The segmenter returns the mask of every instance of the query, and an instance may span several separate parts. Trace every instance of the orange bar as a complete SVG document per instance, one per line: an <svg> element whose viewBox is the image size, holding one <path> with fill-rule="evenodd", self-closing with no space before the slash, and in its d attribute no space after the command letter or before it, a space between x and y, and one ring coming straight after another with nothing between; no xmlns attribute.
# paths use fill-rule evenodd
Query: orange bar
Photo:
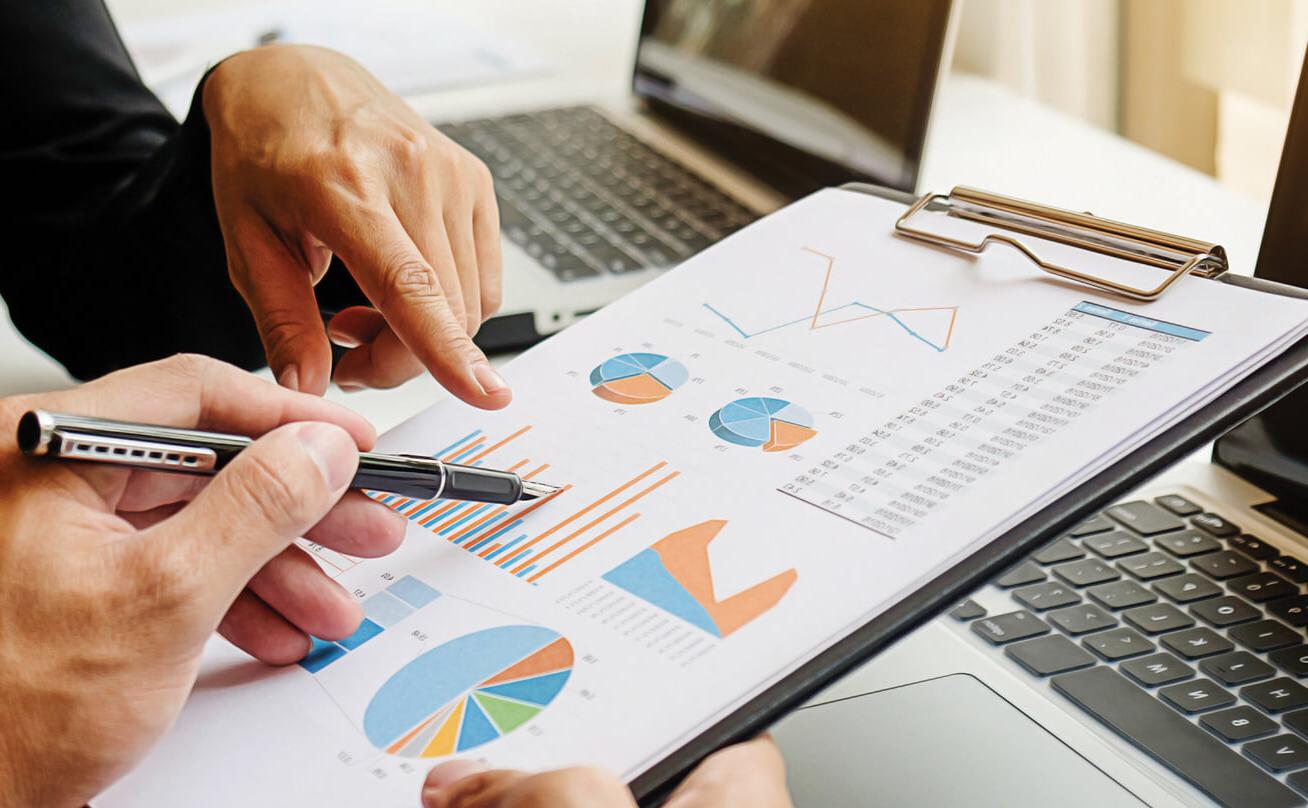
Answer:
<svg viewBox="0 0 1308 808"><path fill-rule="evenodd" d="M490 453L502 447L531 429L530 425L520 429L507 437L485 449L468 459L467 464L471 464L481 459Z"/></svg>
<svg viewBox="0 0 1308 808"><path fill-rule="evenodd" d="M571 488L571 485L565 485L557 492L539 500L526 508L517 515L518 520L524 517L534 510L540 507ZM490 550L486 549L478 553L479 557L484 558L489 554Z"/></svg>
<svg viewBox="0 0 1308 808"><path fill-rule="evenodd" d="M478 448L485 443L485 437L480 437L470 445L456 448L450 452L440 460L447 462L452 458L457 456L473 448Z"/></svg>
<svg viewBox="0 0 1308 808"><path fill-rule="evenodd" d="M534 563L538 563L540 559L587 530L651 492L680 474L675 471L629 498L539 553L534 557L523 561L518 567L511 571L515 574Z"/></svg>
<svg viewBox="0 0 1308 808"><path fill-rule="evenodd" d="M636 513L614 526L603 532L595 538L573 550L557 561L528 578L528 582L534 582L541 577L581 553L608 536L626 526L638 518L640 514Z"/></svg>
<svg viewBox="0 0 1308 808"><path fill-rule="evenodd" d="M501 546L499 543L497 543L490 546L485 552L489 553L494 551Z"/></svg>
<svg viewBox="0 0 1308 808"><path fill-rule="evenodd" d="M418 522L423 527L428 527L443 514L446 513L456 507L461 503L454 501L437 509L433 512Z"/></svg>
<svg viewBox="0 0 1308 808"><path fill-rule="evenodd" d="M629 488L656 471L667 465L667 461L662 461L621 486L593 502L580 511L576 512L529 541L519 549L519 552L528 549L533 545L557 531L573 521L583 516L590 511Z"/></svg>

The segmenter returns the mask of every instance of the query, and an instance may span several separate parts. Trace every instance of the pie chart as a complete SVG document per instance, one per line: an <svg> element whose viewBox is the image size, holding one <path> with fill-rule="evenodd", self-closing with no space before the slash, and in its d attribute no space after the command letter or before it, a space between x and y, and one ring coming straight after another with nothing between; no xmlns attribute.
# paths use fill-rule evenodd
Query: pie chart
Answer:
<svg viewBox="0 0 1308 808"><path fill-rule="evenodd" d="M709 420L710 429L721 439L733 444L762 449L766 452L782 452L798 446L816 435L813 417L807 410L793 403L777 398L753 397L739 399L730 403L713 413Z"/></svg>
<svg viewBox="0 0 1308 808"><path fill-rule="evenodd" d="M408 758L434 758L474 749L509 733L531 720L558 696L571 674L574 653L568 640L552 630L538 626L516 625L492 628L459 637L426 652L399 670L378 689L364 713L364 731L370 742L387 753Z"/></svg>
<svg viewBox="0 0 1308 808"><path fill-rule="evenodd" d="M662 400L687 381L689 377L688 369L681 362L660 354L650 353L627 353L613 357L592 370L589 379L594 394L602 399L616 403L630 405L648 404Z"/></svg>

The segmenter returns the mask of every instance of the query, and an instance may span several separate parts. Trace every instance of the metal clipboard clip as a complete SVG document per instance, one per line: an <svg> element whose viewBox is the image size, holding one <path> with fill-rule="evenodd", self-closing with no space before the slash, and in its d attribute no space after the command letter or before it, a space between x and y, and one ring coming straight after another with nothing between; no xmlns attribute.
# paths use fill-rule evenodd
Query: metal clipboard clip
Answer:
<svg viewBox="0 0 1308 808"><path fill-rule="evenodd" d="M1218 278L1229 268L1223 246L1096 217L1090 214L1067 211L959 185L948 194L929 193L919 198L895 223L896 234L958 252L981 254L993 243L1003 243L1019 251L1045 272L1104 291L1143 301L1157 300L1178 279L1192 273L1203 278ZM979 241L969 241L911 226L908 222L921 213L942 214L988 225L997 229L1017 232L1169 271L1155 288L1140 288L1046 261L1018 237L1002 232L989 232Z"/></svg>

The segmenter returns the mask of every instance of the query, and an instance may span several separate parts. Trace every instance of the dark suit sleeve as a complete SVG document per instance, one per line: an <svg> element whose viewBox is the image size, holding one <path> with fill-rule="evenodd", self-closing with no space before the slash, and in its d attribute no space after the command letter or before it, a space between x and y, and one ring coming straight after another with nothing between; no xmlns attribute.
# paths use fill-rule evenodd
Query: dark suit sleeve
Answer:
<svg viewBox="0 0 1308 808"><path fill-rule="evenodd" d="M261 347L249 312L227 278L224 250L212 199L207 126L197 104L181 126L141 82L101 0L22 0L6 4L0 29L0 171L10 213L0 216L0 289L18 330L79 378L89 378L122 367L184 351L204 352L246 367L263 364Z"/></svg>

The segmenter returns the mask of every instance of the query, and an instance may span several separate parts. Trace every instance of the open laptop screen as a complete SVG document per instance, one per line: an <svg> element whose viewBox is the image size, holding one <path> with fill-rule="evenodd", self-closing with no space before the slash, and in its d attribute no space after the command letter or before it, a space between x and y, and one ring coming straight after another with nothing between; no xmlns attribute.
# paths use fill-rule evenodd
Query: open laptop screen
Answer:
<svg viewBox="0 0 1308 808"><path fill-rule="evenodd" d="M1217 441L1213 459L1280 498L1268 512L1303 532L1308 532L1308 426L1308 387L1302 387ZM1308 57L1299 81L1255 272L1256 276L1308 289L1308 189Z"/></svg>
<svg viewBox="0 0 1308 808"><path fill-rule="evenodd" d="M949 0L648 0L643 21L634 82L635 92L697 139L739 163L792 197L829 185L858 179L910 191L915 186L929 114L947 39Z"/></svg>

